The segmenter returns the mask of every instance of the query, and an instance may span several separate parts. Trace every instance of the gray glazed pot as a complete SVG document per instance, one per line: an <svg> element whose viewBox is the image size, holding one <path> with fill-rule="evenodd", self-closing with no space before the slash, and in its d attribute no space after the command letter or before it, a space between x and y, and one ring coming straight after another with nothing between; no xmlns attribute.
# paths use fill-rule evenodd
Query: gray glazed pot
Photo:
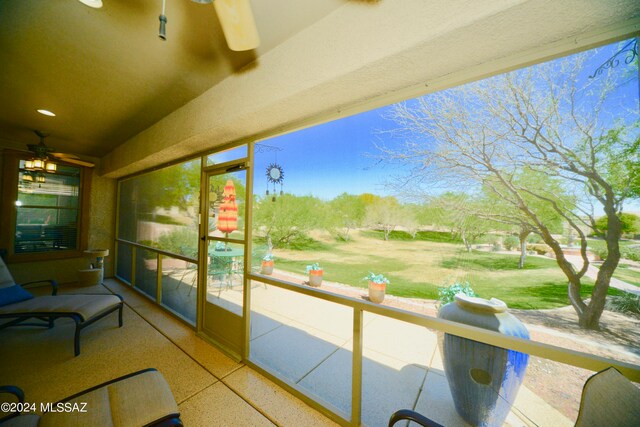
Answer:
<svg viewBox="0 0 640 427"><path fill-rule="evenodd" d="M448 334L439 333L440 344L446 376L457 412L467 422L475 426L502 426L509 412L524 377L529 358L527 354L501 348ZM511 336L529 339L529 334L525 326L514 316L507 312L506 303L496 299L486 300L458 294L455 298L455 302L447 304L440 311L437 317L502 333Z"/></svg>

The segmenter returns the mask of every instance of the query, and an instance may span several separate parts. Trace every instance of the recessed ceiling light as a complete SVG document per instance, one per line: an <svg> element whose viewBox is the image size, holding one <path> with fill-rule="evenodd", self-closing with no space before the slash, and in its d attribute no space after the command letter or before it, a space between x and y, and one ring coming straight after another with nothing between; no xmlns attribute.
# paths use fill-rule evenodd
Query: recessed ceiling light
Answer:
<svg viewBox="0 0 640 427"><path fill-rule="evenodd" d="M100 8L103 6L102 1L103 0L78 0L82 3L90 7L95 8Z"/></svg>
<svg viewBox="0 0 640 427"><path fill-rule="evenodd" d="M37 109L36 111L41 114L48 116L55 117L56 115L56 114L48 110L44 109Z"/></svg>

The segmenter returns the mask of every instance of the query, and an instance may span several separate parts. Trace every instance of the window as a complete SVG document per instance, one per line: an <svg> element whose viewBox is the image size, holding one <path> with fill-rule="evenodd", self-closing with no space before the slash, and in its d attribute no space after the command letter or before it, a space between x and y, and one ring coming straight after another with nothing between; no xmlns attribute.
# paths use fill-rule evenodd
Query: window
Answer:
<svg viewBox="0 0 640 427"><path fill-rule="evenodd" d="M118 181L118 200L117 256L116 275L163 306L192 324L196 322L197 283L198 229L201 159L199 158Z"/></svg>
<svg viewBox="0 0 640 427"><path fill-rule="evenodd" d="M197 258L198 242L198 217L200 182L200 171L201 159L189 161L119 181L119 200L118 239L151 247L193 259Z"/></svg>
<svg viewBox="0 0 640 427"><path fill-rule="evenodd" d="M29 172L24 168L27 153L5 152L5 162L3 188L2 216L8 220L10 227L2 227L2 247L6 249L10 260L32 260L77 257L86 246L86 220L88 216L88 194L90 183L90 175L85 169L78 166L59 164L56 173Z"/></svg>

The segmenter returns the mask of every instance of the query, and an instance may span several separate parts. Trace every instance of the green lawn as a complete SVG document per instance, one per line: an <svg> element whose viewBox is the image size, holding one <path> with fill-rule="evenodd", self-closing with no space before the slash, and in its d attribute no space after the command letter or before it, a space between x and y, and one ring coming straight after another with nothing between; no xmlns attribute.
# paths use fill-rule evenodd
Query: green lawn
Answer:
<svg viewBox="0 0 640 427"><path fill-rule="evenodd" d="M640 271L630 269L623 264L620 264L614 272L613 277L623 281L630 284L640 287Z"/></svg>
<svg viewBox="0 0 640 427"><path fill-rule="evenodd" d="M438 295L437 286L431 283L422 283L410 280L406 280L394 272L400 272L408 266L399 260L389 257L369 256L366 264L359 263L345 258L341 261L335 262L323 261L321 264L324 270L324 279L329 281L342 283L352 286L366 288L368 282L361 279L369 272L382 273L391 281L392 285L387 287L387 292L397 296L428 299L436 299ZM315 262L315 258L302 261L278 258L277 267L284 270L304 274L306 265ZM369 267L375 264L375 268Z"/></svg>
<svg viewBox="0 0 640 427"><path fill-rule="evenodd" d="M439 242L458 243L462 243L462 239L456 235L452 237L451 233L440 231L418 231L413 238L409 233L402 231L392 231L389 235L389 240L400 241L424 241ZM372 230L360 231L361 236L371 237L378 239L383 239L384 234L382 231Z"/></svg>
<svg viewBox="0 0 640 427"><path fill-rule="evenodd" d="M402 297L437 299L439 287L467 281L481 297L503 299L511 308L530 309L546 309L569 305L566 278L553 259L529 256L524 270L517 269L518 255L474 251L469 253L462 249L462 245L441 242L442 234L425 235L423 240L407 242L401 234L386 243L374 232L362 232L351 242L330 245L328 251L325 245L319 245L315 249L299 251L285 250L275 251L277 268L301 274L305 273L305 266L314 262L320 262L325 271L324 280L365 288L368 284L361 279L370 271L384 274L391 282L386 293ZM584 279L583 295L589 295L593 286L593 280ZM610 295L620 294L616 289L610 289Z"/></svg>

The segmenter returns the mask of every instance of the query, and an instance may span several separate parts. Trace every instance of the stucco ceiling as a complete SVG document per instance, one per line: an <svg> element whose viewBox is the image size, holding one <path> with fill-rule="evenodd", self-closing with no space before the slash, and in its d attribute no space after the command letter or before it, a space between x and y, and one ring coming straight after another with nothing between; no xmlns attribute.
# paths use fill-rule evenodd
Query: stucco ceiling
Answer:
<svg viewBox="0 0 640 427"><path fill-rule="evenodd" d="M166 10L167 22L167 42L158 38L158 16L161 11L161 0L104 0L102 9L92 9L75 0L2 0L0 6L0 137L4 146L13 145L21 149L28 143L38 143L33 130L38 129L51 134L46 143L58 150L97 157L102 156L216 84L231 74L236 73L266 52L343 4L345 0L251 0L262 43L256 51L234 52L227 48L213 5L198 4L188 0L168 0ZM35 112L39 108L45 108L58 114L54 119Z"/></svg>
<svg viewBox="0 0 640 427"><path fill-rule="evenodd" d="M233 142L256 140L355 113L494 74L628 37L640 30L640 9L636 0L369 0L351 0L266 53L247 71L234 74L116 148L101 159L101 174L108 177L121 177Z"/></svg>

